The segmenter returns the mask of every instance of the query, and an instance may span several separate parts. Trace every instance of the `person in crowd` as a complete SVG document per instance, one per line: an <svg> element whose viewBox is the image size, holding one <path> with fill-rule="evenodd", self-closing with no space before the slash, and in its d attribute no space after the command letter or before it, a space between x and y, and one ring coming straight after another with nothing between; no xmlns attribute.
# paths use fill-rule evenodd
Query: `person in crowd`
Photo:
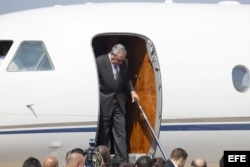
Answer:
<svg viewBox="0 0 250 167"><path fill-rule="evenodd" d="M67 160L65 166L66 167L85 167L85 159L83 155L79 153L75 152L74 153L70 153L67 158Z"/></svg>
<svg viewBox="0 0 250 167"><path fill-rule="evenodd" d="M128 62L126 58L127 52L125 46L121 44L115 44L109 53L104 55L98 56L96 59L99 77L100 101L100 106L99 123L97 133L96 146L101 145L105 145L109 147L109 150L114 150L114 157L112 165L115 167L118 167L121 162L128 162L127 144L126 137L126 107L125 109L126 98L125 93L129 93L131 96L132 102L139 101L139 97L135 91L131 81L128 76Z"/></svg>
<svg viewBox="0 0 250 167"><path fill-rule="evenodd" d="M136 160L135 165L135 167L152 167L153 166L153 162L152 158L146 155L142 156L141 156Z"/></svg>
<svg viewBox="0 0 250 167"><path fill-rule="evenodd" d="M134 167L134 164L129 162L123 162L118 166L121 167Z"/></svg>
<svg viewBox="0 0 250 167"><path fill-rule="evenodd" d="M167 160L166 163L166 167L184 167L188 156L187 152L182 148L176 148L172 150L170 157L171 158Z"/></svg>
<svg viewBox="0 0 250 167"><path fill-rule="evenodd" d="M220 160L219 163L219 167L224 167L224 155L223 155Z"/></svg>
<svg viewBox="0 0 250 167"><path fill-rule="evenodd" d="M59 167L59 164L57 158L53 156L48 156L44 158L42 165L42 167Z"/></svg>
<svg viewBox="0 0 250 167"><path fill-rule="evenodd" d="M165 167L166 165L166 161L161 157L156 157L154 158L153 159L153 167Z"/></svg>
<svg viewBox="0 0 250 167"><path fill-rule="evenodd" d="M83 155L83 157L85 157L85 153L83 149L79 148L75 148L73 149L68 151L66 154L65 160L67 161L67 159L69 155L69 154L74 153L79 153Z"/></svg>
<svg viewBox="0 0 250 167"><path fill-rule="evenodd" d="M197 158L191 161L191 166L194 167L207 167L207 163L204 159L200 158Z"/></svg>
<svg viewBox="0 0 250 167"><path fill-rule="evenodd" d="M33 157L30 157L26 159L23 163L22 167L42 167L41 163L37 158Z"/></svg>
<svg viewBox="0 0 250 167"><path fill-rule="evenodd" d="M110 163L111 158L109 148L105 145L100 145L96 147L96 151L102 156L103 162L102 167L107 167L111 164Z"/></svg>

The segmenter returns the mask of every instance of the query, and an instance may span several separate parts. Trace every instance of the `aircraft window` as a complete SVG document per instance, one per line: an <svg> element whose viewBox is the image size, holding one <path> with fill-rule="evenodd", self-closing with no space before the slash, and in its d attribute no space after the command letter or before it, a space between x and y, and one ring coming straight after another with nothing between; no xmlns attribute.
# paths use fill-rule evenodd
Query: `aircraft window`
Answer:
<svg viewBox="0 0 250 167"><path fill-rule="evenodd" d="M234 87L237 91L241 92L245 92L249 89L250 83L250 76L249 71L246 67L241 65L238 65L234 67L232 71L232 78Z"/></svg>
<svg viewBox="0 0 250 167"><path fill-rule="evenodd" d="M48 55L47 51L43 42L39 41L24 41L26 42L22 42L16 53L14 58L7 69L7 71L11 72L20 71L44 71L53 70L54 68L52 63Z"/></svg>
<svg viewBox="0 0 250 167"><path fill-rule="evenodd" d="M6 56L10 48L13 43L13 41L5 40L0 40L0 65L2 63Z"/></svg>

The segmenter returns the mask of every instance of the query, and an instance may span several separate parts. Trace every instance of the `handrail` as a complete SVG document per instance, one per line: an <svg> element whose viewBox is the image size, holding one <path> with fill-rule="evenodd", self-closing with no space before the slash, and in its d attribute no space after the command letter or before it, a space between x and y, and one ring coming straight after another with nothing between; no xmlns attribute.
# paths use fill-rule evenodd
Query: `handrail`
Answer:
<svg viewBox="0 0 250 167"><path fill-rule="evenodd" d="M150 129L151 133L153 134L154 138L158 145L159 149L160 149L163 156L166 161L168 159L165 153L164 152L162 147L153 129L148 120L146 114L145 116L145 112L144 112L142 107L138 101L136 101L137 104L139 109L143 116L147 124Z"/></svg>

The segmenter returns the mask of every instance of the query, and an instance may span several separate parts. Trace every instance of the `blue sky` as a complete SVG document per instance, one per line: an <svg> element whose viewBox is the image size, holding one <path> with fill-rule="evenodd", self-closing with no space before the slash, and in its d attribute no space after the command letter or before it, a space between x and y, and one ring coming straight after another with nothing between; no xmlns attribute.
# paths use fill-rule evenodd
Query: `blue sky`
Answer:
<svg viewBox="0 0 250 167"><path fill-rule="evenodd" d="M59 5L76 4L90 2L96 3L99 2L121 2L122 0L0 0L0 14L3 14L17 11L35 8L50 6ZM218 0L173 0L173 2L180 3L186 2L187 3L217 3L220 1ZM145 1L147 2L151 1L158 2L164 2L164 0L124 0L125 1L136 2L134 1L141 2ZM250 4L250 0L238 0L238 2L245 4Z"/></svg>

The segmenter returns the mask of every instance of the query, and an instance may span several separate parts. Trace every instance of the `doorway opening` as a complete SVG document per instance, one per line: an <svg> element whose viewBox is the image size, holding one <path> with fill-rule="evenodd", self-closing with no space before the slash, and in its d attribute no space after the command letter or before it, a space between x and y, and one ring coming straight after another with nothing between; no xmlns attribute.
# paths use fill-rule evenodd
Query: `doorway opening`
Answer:
<svg viewBox="0 0 250 167"><path fill-rule="evenodd" d="M133 83L134 87L140 98L140 103L150 124L154 130L156 135L159 136L161 119L162 109L162 92L160 70L156 50L153 44L149 39L144 36L137 34L118 33L112 34L100 34L94 37L92 43L93 51L95 56L97 56L109 53L113 45L119 43L123 44L127 50L127 56L129 68L129 76ZM127 105L126 103L127 115L126 123L127 127L127 136L128 150L129 154L146 154L154 156L157 147L157 143L155 142L154 137L150 132L150 129L145 125L145 120L140 112L137 104L131 102L131 99L128 95Z"/></svg>

